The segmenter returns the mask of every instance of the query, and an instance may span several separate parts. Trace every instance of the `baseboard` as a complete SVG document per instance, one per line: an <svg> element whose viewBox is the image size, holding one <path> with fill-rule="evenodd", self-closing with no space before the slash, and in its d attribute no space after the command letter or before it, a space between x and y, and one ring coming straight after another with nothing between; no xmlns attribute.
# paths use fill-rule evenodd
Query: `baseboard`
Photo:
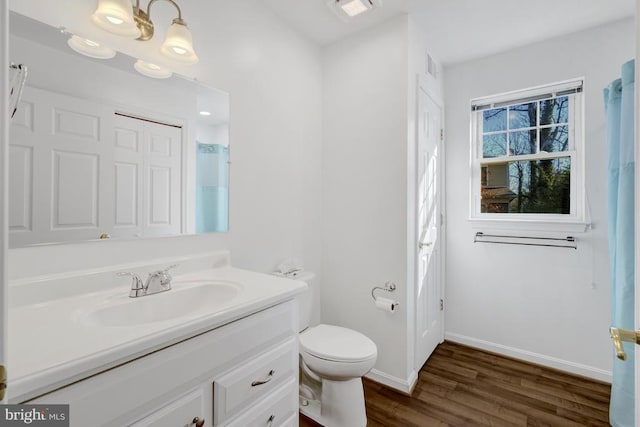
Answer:
<svg viewBox="0 0 640 427"><path fill-rule="evenodd" d="M415 386L417 383L418 375L416 371L412 371L408 379L402 379L385 373L375 369L373 369L364 376L369 379L387 386L407 395L411 395Z"/></svg>
<svg viewBox="0 0 640 427"><path fill-rule="evenodd" d="M612 372L589 366L545 355L503 345L482 340L454 333L446 332L445 337L446 340L515 358L523 360L578 375L609 383L612 381Z"/></svg>

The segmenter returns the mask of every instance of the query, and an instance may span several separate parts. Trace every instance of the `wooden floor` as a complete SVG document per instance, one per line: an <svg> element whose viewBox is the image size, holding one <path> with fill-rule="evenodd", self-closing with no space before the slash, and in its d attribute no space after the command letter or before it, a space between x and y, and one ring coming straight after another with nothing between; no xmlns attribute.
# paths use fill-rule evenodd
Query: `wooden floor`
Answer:
<svg viewBox="0 0 640 427"><path fill-rule="evenodd" d="M608 426L608 408L610 396L610 386L606 384L449 342L439 346L419 373L419 380L411 397L402 394L364 378L365 395L369 427L492 426ZM302 416L299 423L303 427L318 427L316 423Z"/></svg>

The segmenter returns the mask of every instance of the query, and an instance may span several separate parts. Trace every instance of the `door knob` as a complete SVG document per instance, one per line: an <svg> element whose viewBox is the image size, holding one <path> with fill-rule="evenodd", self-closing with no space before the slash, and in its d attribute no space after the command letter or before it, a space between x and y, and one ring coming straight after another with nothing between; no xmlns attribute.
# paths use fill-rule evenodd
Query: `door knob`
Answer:
<svg viewBox="0 0 640 427"><path fill-rule="evenodd" d="M623 348L622 342L631 342L640 345L640 331L636 331L623 329L614 327L610 327L610 335L613 341L616 352L616 356L621 360L626 360L627 356Z"/></svg>
<svg viewBox="0 0 640 427"><path fill-rule="evenodd" d="M7 373L6 369L4 365L0 365L0 401L4 400L5 395L5 391L7 387Z"/></svg>

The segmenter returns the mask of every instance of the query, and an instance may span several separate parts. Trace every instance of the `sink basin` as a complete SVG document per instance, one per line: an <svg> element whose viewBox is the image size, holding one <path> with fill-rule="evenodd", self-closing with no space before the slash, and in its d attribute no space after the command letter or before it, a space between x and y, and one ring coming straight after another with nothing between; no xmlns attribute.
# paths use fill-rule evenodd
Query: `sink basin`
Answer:
<svg viewBox="0 0 640 427"><path fill-rule="evenodd" d="M108 302L97 308L87 312L83 320L92 324L102 326L128 326L166 321L182 317L196 317L210 313L233 299L239 294L241 286L230 282L206 281L208 282L185 282L173 285L173 290L136 298L120 297L115 301Z"/></svg>

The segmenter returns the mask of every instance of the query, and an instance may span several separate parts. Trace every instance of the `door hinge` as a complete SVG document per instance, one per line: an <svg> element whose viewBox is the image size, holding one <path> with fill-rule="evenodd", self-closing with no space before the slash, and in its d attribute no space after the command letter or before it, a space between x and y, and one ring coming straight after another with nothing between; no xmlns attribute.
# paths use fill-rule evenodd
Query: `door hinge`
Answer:
<svg viewBox="0 0 640 427"><path fill-rule="evenodd" d="M443 141L444 141L444 131L441 127L440 134L440 140Z"/></svg>
<svg viewBox="0 0 640 427"><path fill-rule="evenodd" d="M443 311L444 309L444 303L443 299L440 299L440 311Z"/></svg>
<svg viewBox="0 0 640 427"><path fill-rule="evenodd" d="M0 365L0 401L3 401L5 396L5 391L7 387L7 371L4 365Z"/></svg>

